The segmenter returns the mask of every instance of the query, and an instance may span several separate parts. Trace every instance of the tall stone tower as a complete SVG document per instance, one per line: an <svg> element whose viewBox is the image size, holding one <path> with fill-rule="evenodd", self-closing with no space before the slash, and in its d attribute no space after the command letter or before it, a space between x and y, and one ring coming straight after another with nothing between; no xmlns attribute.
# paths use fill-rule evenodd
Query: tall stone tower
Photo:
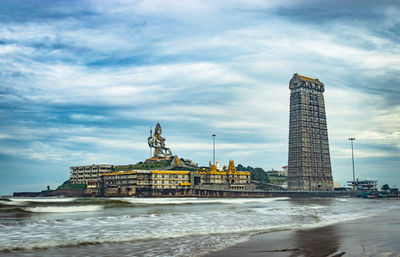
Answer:
<svg viewBox="0 0 400 257"><path fill-rule="evenodd" d="M325 107L323 94L324 90L324 84L317 79L302 76L295 73L290 82L290 110L289 133L288 175L288 190L332 190L333 185L327 129Z"/></svg>

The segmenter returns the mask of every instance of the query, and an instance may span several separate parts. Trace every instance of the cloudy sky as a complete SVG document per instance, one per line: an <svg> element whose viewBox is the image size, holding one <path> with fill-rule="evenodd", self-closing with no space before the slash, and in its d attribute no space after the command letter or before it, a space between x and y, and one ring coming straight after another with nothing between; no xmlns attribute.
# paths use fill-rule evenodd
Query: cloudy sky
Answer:
<svg viewBox="0 0 400 257"><path fill-rule="evenodd" d="M288 83L294 72L319 79L326 85L325 98L333 175L335 181L343 183L352 177L349 137L355 137L355 165L356 177L378 179L380 184L400 185L400 4L396 1L291 1L287 0L163 1L2 1L0 8L0 195L14 192L43 190L48 184L53 188L69 178L69 166L97 163L126 164L142 161L150 156L147 141L150 128L160 121L167 145L177 155L205 165L212 159L212 134L216 133L217 157L225 165L231 158L238 164L278 169L287 163L289 98Z"/></svg>

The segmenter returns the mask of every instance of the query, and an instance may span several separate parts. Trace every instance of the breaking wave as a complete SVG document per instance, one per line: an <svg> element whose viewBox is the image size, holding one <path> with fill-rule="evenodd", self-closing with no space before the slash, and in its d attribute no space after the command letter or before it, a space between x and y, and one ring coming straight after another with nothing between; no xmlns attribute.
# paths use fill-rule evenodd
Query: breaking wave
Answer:
<svg viewBox="0 0 400 257"><path fill-rule="evenodd" d="M29 212L42 213L59 213L80 212L91 212L98 211L104 208L102 207L104 206L96 205L88 205L84 206L63 206L59 207L55 206L41 207L26 207L22 209Z"/></svg>
<svg viewBox="0 0 400 257"><path fill-rule="evenodd" d="M369 215L361 215L350 217L345 215L341 215L336 217L326 217L314 223L306 224L300 222L294 223L278 224L274 224L259 226L256 223L249 226L244 226L236 227L232 226L226 227L217 227L213 229L209 227L204 228L200 227L196 229L191 229L177 232L176 229L155 231L152 233L142 233L130 235L128 234L108 236L110 235L91 237L87 236L82 238L75 236L73 236L65 240L55 240L53 239L40 241L36 240L32 242L23 242L0 247L0 251L9 251L22 250L41 249L55 247L61 247L80 246L101 244L108 243L141 242L151 240L156 240L180 238L186 238L202 236L221 236L226 234L235 235L243 241L243 236L247 236L251 234L263 233L297 229L307 229L321 227L349 220L367 217ZM43 222L38 222L38 224L44 225L46 224Z"/></svg>
<svg viewBox="0 0 400 257"><path fill-rule="evenodd" d="M238 204L238 205L250 203L267 203L282 200L288 200L288 197L281 197L277 198L244 198L228 199L224 198L220 199L214 198L147 198L48 198L50 199L41 198L37 199L33 198L11 198L0 202L0 209L3 206L17 206L22 208L20 209L30 212L71 212L94 211L100 210L102 208L108 209L117 208L127 208L148 206L155 205L155 206L160 205L164 206L171 205L182 205L227 204Z"/></svg>
<svg viewBox="0 0 400 257"><path fill-rule="evenodd" d="M258 203L266 203L280 200L284 200L291 199L288 197L278 197L276 198L114 198L122 201L126 201L133 204L154 205L170 205L193 204L238 204L253 203L251 202Z"/></svg>
<svg viewBox="0 0 400 257"><path fill-rule="evenodd" d="M390 206L386 203L357 199L345 199L347 200L313 198L303 199L284 198L201 199L193 198L80 198L54 199L50 201L31 201L31 199L2 201L0 211L0 229L2 236L0 240L0 251L20 251L28 250L34 252L38 249L51 249L59 247L72 247L79 252L81 246L102 244L136 242L127 246L144 249L152 254L148 256L158 256L152 249L162 243L166 247L192 256L191 248L194 244L203 249L225 247L254 234L287 230L316 228L346 221L365 218L379 213L383 210L393 213L399 211L399 206L394 204ZM23 210L27 215L20 215ZM17 201L18 205L12 206Z"/></svg>

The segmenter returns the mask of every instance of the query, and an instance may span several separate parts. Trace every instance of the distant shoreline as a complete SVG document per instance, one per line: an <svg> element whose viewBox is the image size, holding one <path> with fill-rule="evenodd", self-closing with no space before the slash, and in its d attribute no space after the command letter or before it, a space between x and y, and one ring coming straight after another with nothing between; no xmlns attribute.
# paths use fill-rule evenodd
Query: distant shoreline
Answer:
<svg viewBox="0 0 400 257"><path fill-rule="evenodd" d="M136 196L130 196L122 194L109 196L112 197L141 197L145 198L160 197L172 197L183 198L187 197L210 198L253 198L276 197L352 197L356 196L356 192L350 191L274 191L254 190L250 191L242 190L222 190L200 189L188 189L184 190L168 189L154 189L144 188L137 190ZM101 196L88 194L85 190L80 190L56 189L58 190L53 190L37 192L15 192L12 197L52 197L56 196L63 197L99 197Z"/></svg>

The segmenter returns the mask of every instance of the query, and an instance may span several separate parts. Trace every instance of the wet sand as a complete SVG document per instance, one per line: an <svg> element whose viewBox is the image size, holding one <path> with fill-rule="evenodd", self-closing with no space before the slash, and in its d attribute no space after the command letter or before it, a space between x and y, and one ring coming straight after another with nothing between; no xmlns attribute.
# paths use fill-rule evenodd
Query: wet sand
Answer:
<svg viewBox="0 0 400 257"><path fill-rule="evenodd" d="M261 234L251 237L249 241L241 243L226 249L206 255L208 257L250 257L273 256L271 257L300 256L320 257L325 256L358 256L400 257L400 219L398 213L388 213L385 216L371 217L323 227L305 230L283 231Z"/></svg>

